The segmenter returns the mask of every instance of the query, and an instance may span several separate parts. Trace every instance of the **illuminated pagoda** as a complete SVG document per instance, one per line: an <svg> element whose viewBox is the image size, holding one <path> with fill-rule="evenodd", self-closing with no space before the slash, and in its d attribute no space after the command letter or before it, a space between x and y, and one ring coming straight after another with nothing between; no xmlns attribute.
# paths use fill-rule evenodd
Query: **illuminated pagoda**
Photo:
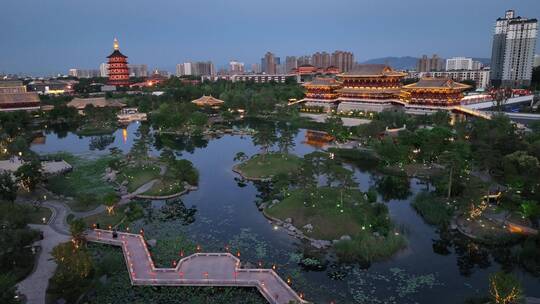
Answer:
<svg viewBox="0 0 540 304"><path fill-rule="evenodd" d="M422 78L418 82L404 86L403 88L405 92L404 97L407 102L409 107L417 105L424 107L445 107L458 106L463 98L463 92L471 87L468 85L456 82L448 78Z"/></svg>
<svg viewBox="0 0 540 304"><path fill-rule="evenodd" d="M113 46L114 48L113 53L107 57L108 59L108 65L109 77L108 84L116 86L129 86L130 82L129 77L129 71L127 59L128 57L122 54L119 50L119 44L117 39L115 37Z"/></svg>
<svg viewBox="0 0 540 304"><path fill-rule="evenodd" d="M335 91L341 88L341 84L333 78L329 78L317 77L313 81L306 83L303 85L306 89L305 97L304 100L308 102L318 102L333 103L337 101L339 94Z"/></svg>
<svg viewBox="0 0 540 304"><path fill-rule="evenodd" d="M382 64L362 64L356 66L353 70L339 74L338 77L342 84L342 88L338 90L340 105L337 111L359 110L376 111L378 112L392 106L392 103L400 103L400 96L402 92L402 86L401 81L407 75L405 73L393 70L390 66Z"/></svg>

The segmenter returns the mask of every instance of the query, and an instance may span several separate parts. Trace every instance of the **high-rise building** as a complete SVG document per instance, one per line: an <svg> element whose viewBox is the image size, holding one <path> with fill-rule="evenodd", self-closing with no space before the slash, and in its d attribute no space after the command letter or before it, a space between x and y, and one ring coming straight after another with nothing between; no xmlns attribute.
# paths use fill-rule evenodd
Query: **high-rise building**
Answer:
<svg viewBox="0 0 540 304"><path fill-rule="evenodd" d="M245 70L244 65L244 63L233 60L234 61L230 61L229 66L229 72L231 75L244 74Z"/></svg>
<svg viewBox="0 0 540 304"><path fill-rule="evenodd" d="M336 50L336 51L332 53L330 64L332 66L334 66L338 68L340 72L347 72L352 70L354 65L354 56L352 52L349 52Z"/></svg>
<svg viewBox="0 0 540 304"><path fill-rule="evenodd" d="M146 64L128 64L128 66L130 77L148 77L148 68Z"/></svg>
<svg viewBox="0 0 540 304"><path fill-rule="evenodd" d="M417 66L417 72L429 72L440 71L444 70L444 66L443 59L438 56L438 55L434 54L430 59L427 55L423 55L418 61Z"/></svg>
<svg viewBox="0 0 540 304"><path fill-rule="evenodd" d="M178 77L183 76L188 76L192 75L192 63L190 62L184 62L186 63L177 64L176 67L176 74Z"/></svg>
<svg viewBox="0 0 540 304"><path fill-rule="evenodd" d="M262 72L268 74L272 74L270 75L276 74L276 64L277 64L275 55L271 52L267 52L264 57L261 61L262 65Z"/></svg>
<svg viewBox="0 0 540 304"><path fill-rule="evenodd" d="M538 54L537 53L534 57L534 63L533 65L536 69L536 67L540 66L540 55Z"/></svg>
<svg viewBox="0 0 540 304"><path fill-rule="evenodd" d="M115 37L113 45L113 53L107 57L109 61L108 60L109 70L109 77L108 84L116 86L129 86L130 82L129 77L129 69L127 63L127 56L123 55L119 50L119 44L117 39Z"/></svg>
<svg viewBox="0 0 540 304"><path fill-rule="evenodd" d="M285 73L290 73L292 70L297 68L298 66L297 58L294 56L286 56L285 71Z"/></svg>
<svg viewBox="0 0 540 304"><path fill-rule="evenodd" d="M71 68L73 69L69 69L68 74L70 76L80 78L88 78L101 77L101 71L96 69L83 69Z"/></svg>
<svg viewBox="0 0 540 304"><path fill-rule="evenodd" d="M494 86L517 87L526 86L530 85L534 61L534 57L538 27L537 19L529 19L517 16L516 18L514 10L508 10L503 18L498 18L495 25L495 30L493 40L491 63L491 81Z"/></svg>
<svg viewBox="0 0 540 304"><path fill-rule="evenodd" d="M109 73L108 71L109 67L110 66L106 63L101 63L100 66L99 71L100 69L100 77L108 77Z"/></svg>
<svg viewBox="0 0 540 304"><path fill-rule="evenodd" d="M312 63L312 57L307 55L302 56L298 57L297 62L297 66L307 65L311 65Z"/></svg>
<svg viewBox="0 0 540 304"><path fill-rule="evenodd" d="M446 71L461 70L472 70L473 68L473 60L472 58L460 57L454 57L452 58L446 59Z"/></svg>
<svg viewBox="0 0 540 304"><path fill-rule="evenodd" d="M324 52L317 52L312 55L312 65L318 68L324 68L324 69L330 66L331 64L331 56L329 53L322 51Z"/></svg>
<svg viewBox="0 0 540 304"><path fill-rule="evenodd" d="M203 62L195 62L191 64L192 75L197 76L212 75L216 75L216 72L214 64L210 61L207 61Z"/></svg>
<svg viewBox="0 0 540 304"><path fill-rule="evenodd" d="M479 70L483 68L484 67L483 63L479 61L474 61L473 59L472 64L472 70Z"/></svg>
<svg viewBox="0 0 540 304"><path fill-rule="evenodd" d="M260 74L262 72L261 69L261 65L256 63L255 63L251 65L251 72L255 74Z"/></svg>

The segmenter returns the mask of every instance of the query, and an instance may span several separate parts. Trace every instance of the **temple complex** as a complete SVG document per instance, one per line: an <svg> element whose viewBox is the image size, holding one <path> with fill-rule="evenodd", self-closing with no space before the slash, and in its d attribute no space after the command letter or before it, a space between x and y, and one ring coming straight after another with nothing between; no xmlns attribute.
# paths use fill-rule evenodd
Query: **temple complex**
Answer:
<svg viewBox="0 0 540 304"><path fill-rule="evenodd" d="M410 84L403 87L405 93L403 96L406 102L411 105L420 105L423 107L443 107L458 106L463 98L463 91L471 87L468 85L456 82L448 78L423 78L416 83Z"/></svg>
<svg viewBox="0 0 540 304"><path fill-rule="evenodd" d="M406 73L393 70L391 67L383 64L361 64L351 71L338 74L339 79L342 84L342 88L338 90L340 105L338 111L358 110L379 111L391 106L393 102L399 101L402 90L401 80L406 76Z"/></svg>
<svg viewBox="0 0 540 304"><path fill-rule="evenodd" d="M335 91L341 88L341 84L333 78L329 78L317 77L312 81L304 84L305 90L306 88L305 100L309 102L336 102L339 96L339 94Z"/></svg>
<svg viewBox="0 0 540 304"><path fill-rule="evenodd" d="M40 100L38 94L35 92L27 92L26 86L24 85L22 81L14 80L10 80L6 81L0 81L0 111L6 111L27 110L25 111L39 110L40 106Z"/></svg>
<svg viewBox="0 0 540 304"><path fill-rule="evenodd" d="M122 54L119 50L119 44L117 39L115 37L113 47L114 49L112 54L108 56L108 64L109 77L108 84L122 87L129 86L130 82L129 77L129 71L127 59L128 57Z"/></svg>
<svg viewBox="0 0 540 304"><path fill-rule="evenodd" d="M470 88L470 86L456 82L448 78L422 78L416 83L403 86L402 83L405 73L397 71L384 64L361 64L351 71L339 74L336 79L329 77L317 77L313 81L303 84L306 89L305 98L300 102L305 102L305 111L314 112L337 110L339 112L352 114L356 111L363 112L380 112L386 109L399 107L410 113L424 114L442 109L459 111L464 91Z"/></svg>

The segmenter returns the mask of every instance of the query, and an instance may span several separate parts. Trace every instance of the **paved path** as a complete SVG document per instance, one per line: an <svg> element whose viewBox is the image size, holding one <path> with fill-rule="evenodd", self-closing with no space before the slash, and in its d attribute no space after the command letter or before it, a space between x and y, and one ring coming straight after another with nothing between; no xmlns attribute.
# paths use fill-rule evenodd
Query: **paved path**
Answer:
<svg viewBox="0 0 540 304"><path fill-rule="evenodd" d="M41 251L38 258L35 271L18 284L18 291L26 296L27 300L27 304L45 304L45 297L49 279L53 276L57 266L51 254L54 247L61 243L66 242L70 239L67 235L59 233L49 225L29 225L34 229L42 231L44 236L43 240L37 242L41 247Z"/></svg>
<svg viewBox="0 0 540 304"><path fill-rule="evenodd" d="M141 235L119 232L117 238L113 238L111 231L97 229L88 232L87 237L88 241L108 244L122 247L126 264L128 269L132 285L203 286L235 286L256 287L270 304L307 303L279 277L276 272L270 269L240 269L240 261L230 253L199 253L181 259L175 268L156 268L151 257L144 239Z"/></svg>

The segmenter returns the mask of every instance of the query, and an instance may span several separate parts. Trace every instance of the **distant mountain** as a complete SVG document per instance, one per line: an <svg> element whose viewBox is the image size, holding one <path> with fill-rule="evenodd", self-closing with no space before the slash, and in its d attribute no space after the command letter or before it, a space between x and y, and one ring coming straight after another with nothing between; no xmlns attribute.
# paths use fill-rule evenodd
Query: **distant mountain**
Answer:
<svg viewBox="0 0 540 304"><path fill-rule="evenodd" d="M419 58L408 56L402 57L385 57L372 59L362 62L364 64L386 64L391 66L392 68L400 70L406 70L415 69Z"/></svg>

